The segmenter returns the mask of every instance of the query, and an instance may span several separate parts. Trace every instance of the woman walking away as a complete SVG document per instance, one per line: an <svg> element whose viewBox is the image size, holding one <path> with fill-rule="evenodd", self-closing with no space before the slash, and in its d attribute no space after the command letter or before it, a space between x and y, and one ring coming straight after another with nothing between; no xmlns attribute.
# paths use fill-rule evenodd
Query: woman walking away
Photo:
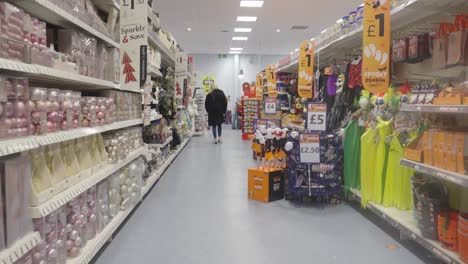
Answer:
<svg viewBox="0 0 468 264"><path fill-rule="evenodd" d="M208 113L208 124L212 127L212 131L214 138L214 144L221 143L222 125L224 121L227 108L227 99L223 91L214 86L213 90L206 96L205 104L205 108Z"/></svg>

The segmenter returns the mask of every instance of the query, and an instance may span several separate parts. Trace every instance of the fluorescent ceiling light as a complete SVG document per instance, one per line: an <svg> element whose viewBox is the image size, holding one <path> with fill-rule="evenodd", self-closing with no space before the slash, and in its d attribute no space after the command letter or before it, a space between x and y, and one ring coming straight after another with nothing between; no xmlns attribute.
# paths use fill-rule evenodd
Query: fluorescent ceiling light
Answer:
<svg viewBox="0 0 468 264"><path fill-rule="evenodd" d="M248 37L245 37L240 36L236 37L232 37L232 41L233 40L245 41L248 40Z"/></svg>
<svg viewBox="0 0 468 264"><path fill-rule="evenodd" d="M241 0L240 3L240 7L256 7L258 8L263 6L264 1L257 1Z"/></svg>
<svg viewBox="0 0 468 264"><path fill-rule="evenodd" d="M311 38L310 41L315 41L315 38Z"/></svg>
<svg viewBox="0 0 468 264"><path fill-rule="evenodd" d="M238 16L237 19L238 22L255 22L257 21L257 17L253 16Z"/></svg>
<svg viewBox="0 0 468 264"><path fill-rule="evenodd" d="M299 48L297 48L296 47L295 52L298 52L299 50Z"/></svg>
<svg viewBox="0 0 468 264"><path fill-rule="evenodd" d="M293 52L288 53L291 55L292 55L295 53Z"/></svg>
<svg viewBox="0 0 468 264"><path fill-rule="evenodd" d="M234 32L251 32L252 30L252 28L236 28L235 27Z"/></svg>
<svg viewBox="0 0 468 264"><path fill-rule="evenodd" d="M242 48L230 48L231 51L241 51L244 49Z"/></svg>
<svg viewBox="0 0 468 264"><path fill-rule="evenodd" d="M280 29L276 29L276 32L280 32L281 30Z"/></svg>
<svg viewBox="0 0 468 264"><path fill-rule="evenodd" d="M341 17L340 19L335 22L337 23L343 23L344 21Z"/></svg>
<svg viewBox="0 0 468 264"><path fill-rule="evenodd" d="M191 28L187 28L187 31L191 31L192 29Z"/></svg>
<svg viewBox="0 0 468 264"><path fill-rule="evenodd" d="M230 54L241 54L241 51L229 51Z"/></svg>
<svg viewBox="0 0 468 264"><path fill-rule="evenodd" d="M326 28L325 30L321 31L322 34L327 32Z"/></svg>

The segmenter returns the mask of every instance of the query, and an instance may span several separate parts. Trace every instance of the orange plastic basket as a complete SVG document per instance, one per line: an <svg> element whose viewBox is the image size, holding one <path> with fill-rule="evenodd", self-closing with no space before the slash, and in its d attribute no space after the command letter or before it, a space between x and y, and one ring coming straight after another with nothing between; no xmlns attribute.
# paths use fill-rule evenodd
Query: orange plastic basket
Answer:
<svg viewBox="0 0 468 264"><path fill-rule="evenodd" d="M438 215L438 236L444 248L455 252L459 250L458 241L458 229L459 217L458 213L454 212L446 213L448 212L443 212Z"/></svg>

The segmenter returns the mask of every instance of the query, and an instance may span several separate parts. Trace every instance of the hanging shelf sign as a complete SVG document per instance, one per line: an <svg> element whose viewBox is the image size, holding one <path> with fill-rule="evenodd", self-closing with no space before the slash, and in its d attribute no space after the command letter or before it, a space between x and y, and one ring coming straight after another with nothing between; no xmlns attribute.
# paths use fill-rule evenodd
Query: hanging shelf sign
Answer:
<svg viewBox="0 0 468 264"><path fill-rule="evenodd" d="M147 71L147 48L148 42L147 31L147 17L148 7L147 0L120 0L120 5L121 9L120 14L120 68L121 72L120 83L122 89L127 90L139 91L146 81Z"/></svg>
<svg viewBox="0 0 468 264"><path fill-rule="evenodd" d="M391 0L382 0L378 1L370 0L365 0L364 5L363 34L363 57L362 72L364 88L374 94L382 93L386 93L389 87L390 75L390 30Z"/></svg>
<svg viewBox="0 0 468 264"><path fill-rule="evenodd" d="M276 98L277 96L277 91L276 76L276 72L275 65L271 64L268 64L266 68L267 81L268 95L269 97Z"/></svg>
<svg viewBox="0 0 468 264"><path fill-rule="evenodd" d="M312 98L313 94L313 84L314 78L313 74L314 52L314 43L311 41L305 41L301 43L299 55L298 84L298 92L300 97L305 98Z"/></svg>
<svg viewBox="0 0 468 264"><path fill-rule="evenodd" d="M316 133L301 133L299 138L300 156L300 162L303 163L309 163L316 164L321 162L320 157L320 134Z"/></svg>
<svg viewBox="0 0 468 264"><path fill-rule="evenodd" d="M258 87L262 87L262 89L264 85L263 82L263 75L261 73L257 73L256 78L256 86Z"/></svg>

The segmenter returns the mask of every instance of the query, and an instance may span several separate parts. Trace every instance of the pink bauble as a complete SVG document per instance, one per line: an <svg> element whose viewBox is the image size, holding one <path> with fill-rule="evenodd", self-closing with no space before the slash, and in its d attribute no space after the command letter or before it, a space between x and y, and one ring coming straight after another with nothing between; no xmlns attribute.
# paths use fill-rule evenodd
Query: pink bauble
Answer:
<svg viewBox="0 0 468 264"><path fill-rule="evenodd" d="M95 105L91 105L89 108L90 112L94 112L93 111L95 112L97 110Z"/></svg>
<svg viewBox="0 0 468 264"><path fill-rule="evenodd" d="M53 122L47 121L47 127L48 131L54 131L55 127L55 124Z"/></svg>
<svg viewBox="0 0 468 264"><path fill-rule="evenodd" d="M49 109L48 103L44 101L38 101L36 104L37 110L41 112L47 112Z"/></svg>
<svg viewBox="0 0 468 264"><path fill-rule="evenodd" d="M16 89L17 89L17 93L18 97L23 97L25 94L26 89L25 86L24 86L21 84L17 84Z"/></svg>
<svg viewBox="0 0 468 264"><path fill-rule="evenodd" d="M7 135L12 137L15 136L16 136L16 129L14 128L10 129L7 130Z"/></svg>
<svg viewBox="0 0 468 264"><path fill-rule="evenodd" d="M13 128L13 124L12 120L13 122L13 119L16 124L16 119L14 118L7 118L7 120L6 118L4 122L6 129L7 129Z"/></svg>
<svg viewBox="0 0 468 264"><path fill-rule="evenodd" d="M28 120L25 118L18 118L17 121L18 124L17 125L18 127L22 127L23 128L28 126Z"/></svg>
<svg viewBox="0 0 468 264"><path fill-rule="evenodd" d="M49 90L49 92L48 96L49 100L54 101L56 101L58 96L58 92L55 90Z"/></svg>
<svg viewBox="0 0 468 264"><path fill-rule="evenodd" d="M68 101L63 101L65 102L60 102L60 110L64 111L70 109L70 102Z"/></svg>
<svg viewBox="0 0 468 264"><path fill-rule="evenodd" d="M59 122L66 119L66 117L65 112L61 111L56 112L58 113L58 118L57 116L58 120L57 118L58 122Z"/></svg>
<svg viewBox="0 0 468 264"><path fill-rule="evenodd" d="M73 101L72 107L74 111L79 111L80 109L80 103L76 101L74 103Z"/></svg>
<svg viewBox="0 0 468 264"><path fill-rule="evenodd" d="M97 222L97 216L94 214L93 214L89 217L88 222L92 224L93 224Z"/></svg>
<svg viewBox="0 0 468 264"><path fill-rule="evenodd" d="M68 124L66 120L62 121L60 126L61 130L67 130L68 128Z"/></svg>
<svg viewBox="0 0 468 264"><path fill-rule="evenodd" d="M55 248L51 248L47 253L47 259L50 260L56 259L58 255L57 250Z"/></svg>
<svg viewBox="0 0 468 264"><path fill-rule="evenodd" d="M49 112L53 111L53 109L52 102L48 101L46 101L45 104L46 111Z"/></svg>
<svg viewBox="0 0 468 264"><path fill-rule="evenodd" d="M66 249L69 250L71 250L72 249L74 245L74 241L72 240L67 240L65 244L66 245Z"/></svg>
<svg viewBox="0 0 468 264"><path fill-rule="evenodd" d="M79 122L76 118L74 121L73 119L73 128L79 128L80 123Z"/></svg>
<svg viewBox="0 0 468 264"><path fill-rule="evenodd" d="M71 232L73 229L73 225L69 223L67 223L65 227L65 231L67 232Z"/></svg>
<svg viewBox="0 0 468 264"><path fill-rule="evenodd" d="M46 243L45 241L41 241L35 248L37 251L41 251L45 249L46 247Z"/></svg>
<svg viewBox="0 0 468 264"><path fill-rule="evenodd" d="M74 241L75 240L79 237L79 232L77 230L73 230L68 234L68 238Z"/></svg>
<svg viewBox="0 0 468 264"><path fill-rule="evenodd" d="M82 238L81 237L77 237L74 241L74 245L78 247L80 247L82 244Z"/></svg>
<svg viewBox="0 0 468 264"><path fill-rule="evenodd" d="M71 257L76 257L78 256L80 252L80 248L78 247L73 247L70 251L69 249L68 255Z"/></svg>
<svg viewBox="0 0 468 264"><path fill-rule="evenodd" d="M52 232L47 233L46 240L49 244L50 243L56 239L57 238L56 234L57 235L55 231L50 231Z"/></svg>
<svg viewBox="0 0 468 264"><path fill-rule="evenodd" d="M102 105L98 108L100 109L96 111L106 112L107 109L105 105Z"/></svg>
<svg viewBox="0 0 468 264"><path fill-rule="evenodd" d="M53 112L49 112L47 116L48 121L56 123L54 122L57 122L59 119L59 113L56 111L51 111Z"/></svg>
<svg viewBox="0 0 468 264"><path fill-rule="evenodd" d="M30 111L32 111L36 110L36 103L34 101L30 100L29 101L29 107Z"/></svg>
<svg viewBox="0 0 468 264"><path fill-rule="evenodd" d="M37 263L42 260L42 255L41 253L37 251L38 252L34 252L32 256L33 260L33 263Z"/></svg>
<svg viewBox="0 0 468 264"><path fill-rule="evenodd" d="M25 102L19 101L17 102L17 106L16 110L17 110L16 116L18 117L22 117L25 116L26 112L26 107L24 103Z"/></svg>
<svg viewBox="0 0 468 264"><path fill-rule="evenodd" d="M105 125L105 119L99 119L98 123L99 121L99 125L102 125L100 126Z"/></svg>
<svg viewBox="0 0 468 264"><path fill-rule="evenodd" d="M81 108L81 112L84 114L89 113L90 109L88 106L84 106Z"/></svg>
<svg viewBox="0 0 468 264"><path fill-rule="evenodd" d="M65 244L63 240L59 239L56 241L56 245L58 249L61 249L65 247Z"/></svg>
<svg viewBox="0 0 468 264"><path fill-rule="evenodd" d="M82 122L82 127L88 127L89 125L89 121L87 119L83 119Z"/></svg>
<svg viewBox="0 0 468 264"><path fill-rule="evenodd" d="M12 117L14 114L14 106L12 102L7 102L6 105L6 116L8 117Z"/></svg>
<svg viewBox="0 0 468 264"><path fill-rule="evenodd" d="M57 102L52 102L51 105L53 111L58 111L60 107L59 108L59 103Z"/></svg>
<svg viewBox="0 0 468 264"><path fill-rule="evenodd" d="M97 112L96 116L97 116L98 119L103 119L105 116L106 115L102 112Z"/></svg>
<svg viewBox="0 0 468 264"><path fill-rule="evenodd" d="M33 91L31 93L31 100L35 101L39 101L41 100L43 95L43 91L39 89L33 89Z"/></svg>

